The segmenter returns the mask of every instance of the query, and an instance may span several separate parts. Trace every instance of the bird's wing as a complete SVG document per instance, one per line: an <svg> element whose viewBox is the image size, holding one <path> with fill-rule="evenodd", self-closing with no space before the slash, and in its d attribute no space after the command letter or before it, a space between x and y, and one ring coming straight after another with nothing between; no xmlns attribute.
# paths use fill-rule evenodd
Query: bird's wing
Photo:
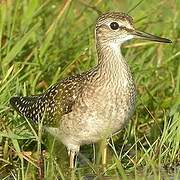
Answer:
<svg viewBox="0 0 180 180"><path fill-rule="evenodd" d="M27 118L29 118L36 122L42 119L43 119L43 124L46 125L50 125L55 126L63 115L68 113L72 111L72 108L75 103L77 98L78 98L79 94L81 94L86 81L86 76L84 75L75 75L63 80L49 88L47 91L42 94L38 96L20 97L13 97L10 99L10 103L14 108L17 111L23 116Z"/></svg>

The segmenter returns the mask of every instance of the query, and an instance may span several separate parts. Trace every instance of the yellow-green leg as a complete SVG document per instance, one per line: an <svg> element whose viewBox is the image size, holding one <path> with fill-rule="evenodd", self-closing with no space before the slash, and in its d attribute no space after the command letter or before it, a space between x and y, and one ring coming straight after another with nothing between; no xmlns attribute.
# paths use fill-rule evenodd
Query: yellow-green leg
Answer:
<svg viewBox="0 0 180 180"><path fill-rule="evenodd" d="M72 170L75 166L75 153L76 155L75 151L71 151L69 152L70 160L70 167Z"/></svg>
<svg viewBox="0 0 180 180"><path fill-rule="evenodd" d="M101 144L101 162L104 167L106 166L107 162L107 158L108 144L108 140L106 139L102 141Z"/></svg>
<svg viewBox="0 0 180 180"><path fill-rule="evenodd" d="M107 150L108 146L107 148L107 142L105 141L106 142L102 142L104 143L102 149L102 165L105 166L106 166L107 162Z"/></svg>

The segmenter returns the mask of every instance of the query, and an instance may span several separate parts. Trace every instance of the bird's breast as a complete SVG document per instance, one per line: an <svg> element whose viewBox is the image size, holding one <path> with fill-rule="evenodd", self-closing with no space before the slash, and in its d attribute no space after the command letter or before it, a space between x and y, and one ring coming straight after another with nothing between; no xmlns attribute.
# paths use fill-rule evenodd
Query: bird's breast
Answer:
<svg viewBox="0 0 180 180"><path fill-rule="evenodd" d="M86 141L90 136L90 139L96 141L104 136L107 136L120 130L122 127L128 120L132 114L133 110L134 110L135 100L136 93L133 81L131 82L129 81L123 85L118 86L117 84L113 83L108 83L104 82L104 86L94 88L93 86L89 87L87 92L84 92L83 97L79 103L76 112L79 112L80 116L79 115L80 121L83 125L83 131L85 133ZM82 137L83 132L81 136Z"/></svg>
<svg viewBox="0 0 180 180"><path fill-rule="evenodd" d="M120 130L124 124L129 118L131 116L134 109L135 99L135 95L136 93L134 83L130 75L128 74L121 77L115 76L112 78L107 78L101 79L101 76L99 79L95 77L95 79L85 86L81 95L76 102L72 109L72 112L64 116L61 122L60 127L66 135L62 135L65 137L67 136L74 141L80 144L84 144L93 142L97 142L99 140L109 136L114 133Z"/></svg>

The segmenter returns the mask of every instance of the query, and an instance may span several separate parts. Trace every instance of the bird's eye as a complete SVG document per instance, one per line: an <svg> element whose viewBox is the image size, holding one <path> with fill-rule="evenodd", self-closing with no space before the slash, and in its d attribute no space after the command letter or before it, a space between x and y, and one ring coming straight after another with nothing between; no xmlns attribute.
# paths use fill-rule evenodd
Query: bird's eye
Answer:
<svg viewBox="0 0 180 180"><path fill-rule="evenodd" d="M113 30L117 30L119 28L119 24L116 22L112 22L110 25L111 29Z"/></svg>

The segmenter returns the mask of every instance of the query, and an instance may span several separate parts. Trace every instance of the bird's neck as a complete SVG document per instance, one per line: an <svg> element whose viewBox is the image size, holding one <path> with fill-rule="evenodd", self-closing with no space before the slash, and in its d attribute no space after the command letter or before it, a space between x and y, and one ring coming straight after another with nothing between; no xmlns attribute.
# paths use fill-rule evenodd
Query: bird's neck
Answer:
<svg viewBox="0 0 180 180"><path fill-rule="evenodd" d="M108 79L113 82L114 81L118 81L118 82L122 81L122 85L128 79L130 78L131 80L131 74L128 66L126 62L126 61L122 55L121 51L120 46L114 43L101 43L97 42L97 46L98 62L99 71L101 71L100 73L102 77L103 78Z"/></svg>

